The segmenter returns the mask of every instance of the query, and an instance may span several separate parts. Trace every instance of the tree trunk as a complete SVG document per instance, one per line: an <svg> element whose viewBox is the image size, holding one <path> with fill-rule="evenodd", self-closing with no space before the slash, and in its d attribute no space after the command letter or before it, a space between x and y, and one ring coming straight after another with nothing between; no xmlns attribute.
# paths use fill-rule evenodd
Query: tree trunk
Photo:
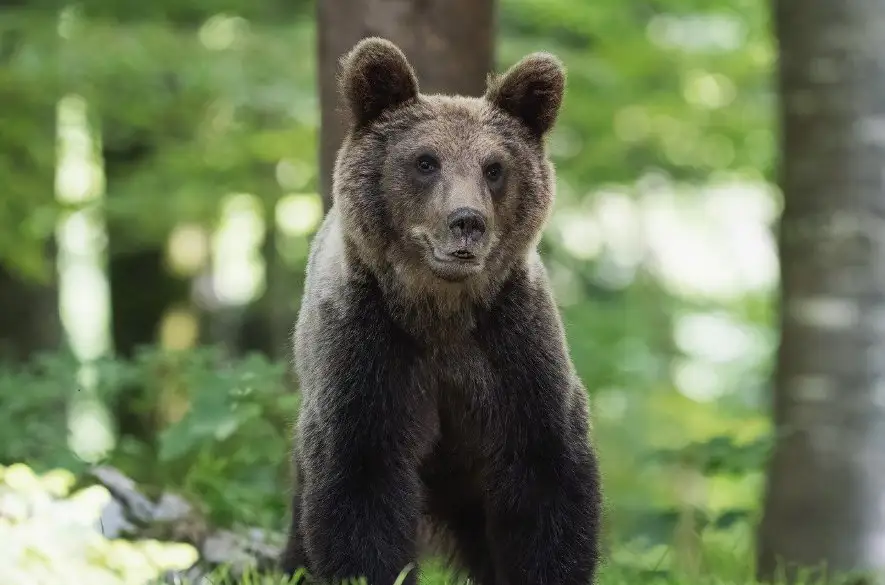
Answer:
<svg viewBox="0 0 885 585"><path fill-rule="evenodd" d="M159 247L145 247L136 251L117 252L111 245L112 255L109 261L109 281L111 289L112 325L115 353L121 357L132 358L137 348L155 343L158 338L159 328L166 311L176 305L189 305L189 285L186 280L175 277L169 273L165 264L165 251ZM115 226L111 233L118 236L122 232L123 226Z"/></svg>
<svg viewBox="0 0 885 585"><path fill-rule="evenodd" d="M318 47L321 112L320 163L320 189L327 211L331 204L331 181L335 157L345 132L345 122L340 113L342 106L337 89L338 60L361 39L370 36L382 36L395 43L403 50L416 72L422 93L453 93L478 96L484 92L486 77L493 67L495 27L495 0L323 0L318 3Z"/></svg>
<svg viewBox="0 0 885 585"><path fill-rule="evenodd" d="M780 85L783 158L779 175L785 202L780 229L781 279L781 339L775 379L774 414L777 440L769 468L763 518L759 533L759 577L770 580L782 569L792 581L799 566L823 568L832 573L885 569L885 0L775 0L775 23L780 46Z"/></svg>

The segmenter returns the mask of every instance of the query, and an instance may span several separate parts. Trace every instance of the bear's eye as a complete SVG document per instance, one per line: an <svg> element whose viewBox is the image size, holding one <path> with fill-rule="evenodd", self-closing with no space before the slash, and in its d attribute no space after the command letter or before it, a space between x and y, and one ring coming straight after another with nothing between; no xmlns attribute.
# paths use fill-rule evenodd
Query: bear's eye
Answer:
<svg viewBox="0 0 885 585"><path fill-rule="evenodd" d="M502 177L503 171L501 164L497 163L492 163L486 167L484 172L486 179L490 182L497 182Z"/></svg>
<svg viewBox="0 0 885 585"><path fill-rule="evenodd" d="M439 168L439 164L437 160L433 157L429 155L423 155L417 158L416 165L418 170L423 174L429 174L434 172Z"/></svg>

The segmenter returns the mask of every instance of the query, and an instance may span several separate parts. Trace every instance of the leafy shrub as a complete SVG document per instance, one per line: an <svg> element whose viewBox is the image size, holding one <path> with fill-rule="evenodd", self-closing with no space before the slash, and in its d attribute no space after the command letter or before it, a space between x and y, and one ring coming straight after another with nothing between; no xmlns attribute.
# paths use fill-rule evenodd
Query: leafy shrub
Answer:
<svg viewBox="0 0 885 585"><path fill-rule="evenodd" d="M68 448L67 406L70 397L77 389L76 374L78 365L72 355L39 355L30 363L21 367L0 369L0 395L3 407L0 411L0 464L8 465L17 461L27 461L39 469L48 469L56 467L77 468L82 466Z"/></svg>
<svg viewBox="0 0 885 585"><path fill-rule="evenodd" d="M290 430L297 413L299 395L286 384L286 365L273 363L258 354L230 360L213 347L183 352L167 352L147 347L130 360L105 359L91 364L94 386L90 391L102 402L111 407L124 391L139 390L138 410L154 424L150 436L137 439L115 428L118 440L104 460L125 472L152 494L168 487L203 505L213 522L227 526L239 522L254 526L278 526L286 510L290 468ZM72 404L84 390L74 358L64 355L42 356L26 366L0 369L0 392L4 406L0 411L0 465L24 460L40 471L63 466L76 474L85 470L86 464L74 455L69 446L68 415Z"/></svg>
<svg viewBox="0 0 885 585"><path fill-rule="evenodd" d="M235 360L225 360L217 349L203 348L194 351L172 354L145 348L128 367L136 379L149 390L144 408L158 411L159 424L154 444L124 440L111 457L111 462L143 485L159 489L169 487L203 504L214 522L224 525L240 522L254 526L278 526L285 513L289 489L291 440L290 431L296 416L300 395L286 384L286 364L273 363L258 353Z"/></svg>

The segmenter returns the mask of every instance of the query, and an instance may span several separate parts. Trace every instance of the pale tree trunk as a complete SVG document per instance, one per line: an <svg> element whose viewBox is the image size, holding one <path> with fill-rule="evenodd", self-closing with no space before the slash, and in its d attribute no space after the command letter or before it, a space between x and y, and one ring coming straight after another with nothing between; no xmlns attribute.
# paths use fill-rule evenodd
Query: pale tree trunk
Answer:
<svg viewBox="0 0 885 585"><path fill-rule="evenodd" d="M775 0L775 22L780 45L780 82L783 156L780 179L785 202L781 223L780 248L782 265L781 338L775 383L776 446L770 464L763 519L759 535L759 577L770 578L785 567L791 577L797 566L826 567L829 572L885 569L885 0Z"/></svg>
<svg viewBox="0 0 885 585"><path fill-rule="evenodd" d="M495 1L488 0L319 0L318 5L318 47L321 112L320 167L320 190L327 210L330 205L331 177L336 152L341 143L345 130L337 88L338 60L361 39L370 36L382 36L397 44L404 52L418 75L422 93L453 93L478 96L484 92L486 76L493 68L495 27Z"/></svg>

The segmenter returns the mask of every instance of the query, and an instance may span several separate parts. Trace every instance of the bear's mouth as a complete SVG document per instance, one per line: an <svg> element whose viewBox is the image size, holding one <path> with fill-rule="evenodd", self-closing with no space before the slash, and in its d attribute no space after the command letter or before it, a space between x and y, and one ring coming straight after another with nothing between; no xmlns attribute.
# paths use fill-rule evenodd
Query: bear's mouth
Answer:
<svg viewBox="0 0 885 585"><path fill-rule="evenodd" d="M471 250L466 248L458 248L447 250L432 243L429 238L425 237L425 260L431 270L437 277L450 282L461 282L478 273L483 269L484 262L482 257Z"/></svg>
<svg viewBox="0 0 885 585"><path fill-rule="evenodd" d="M452 282L461 282L476 274L482 270L482 263L476 260L450 259L440 259L434 252L430 258L429 266L432 272L441 279Z"/></svg>

